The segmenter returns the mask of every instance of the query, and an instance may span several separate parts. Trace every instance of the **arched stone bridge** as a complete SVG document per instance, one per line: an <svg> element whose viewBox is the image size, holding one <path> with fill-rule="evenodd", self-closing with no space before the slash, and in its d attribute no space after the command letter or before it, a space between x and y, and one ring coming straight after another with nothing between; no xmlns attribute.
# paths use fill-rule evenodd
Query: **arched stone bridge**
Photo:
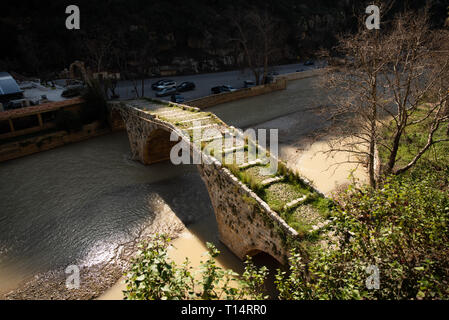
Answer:
<svg viewBox="0 0 449 320"><path fill-rule="evenodd" d="M236 172L229 169L203 148L205 143L226 135L236 136L242 133L228 126L211 113L202 112L198 109L182 105L164 103L153 100L133 100L112 105L114 109L118 109L124 121L128 135L133 158L147 165L169 159L172 147L182 141L188 148L192 157L203 156L203 161L196 165L208 191L216 217L220 240L235 254L241 259L262 252L267 253L284 265L287 261L289 249L294 245L300 236L296 230L291 227L263 200L245 184L241 182ZM269 177L262 177L258 184L268 188L271 185L278 188L284 186L285 177L277 175ZM307 194L294 195L289 199L283 199L282 209L293 210L307 198ZM253 169L265 165L257 161L243 163L234 170ZM248 151L246 146L238 146L222 150L225 155ZM198 137L191 137L194 129L201 130L206 133ZM178 141L169 141L172 134L179 137ZM211 133L207 136L206 129Z"/></svg>

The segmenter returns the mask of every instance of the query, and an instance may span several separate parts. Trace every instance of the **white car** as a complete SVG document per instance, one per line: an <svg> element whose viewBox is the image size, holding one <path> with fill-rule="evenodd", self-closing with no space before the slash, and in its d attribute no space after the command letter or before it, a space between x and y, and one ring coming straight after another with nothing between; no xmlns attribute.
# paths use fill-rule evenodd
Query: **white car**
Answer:
<svg viewBox="0 0 449 320"><path fill-rule="evenodd" d="M233 92L238 90L229 85L223 85L222 87L224 92Z"/></svg>
<svg viewBox="0 0 449 320"><path fill-rule="evenodd" d="M168 81L156 87L156 90L159 91L166 89L172 88L176 88L176 82L172 81Z"/></svg>

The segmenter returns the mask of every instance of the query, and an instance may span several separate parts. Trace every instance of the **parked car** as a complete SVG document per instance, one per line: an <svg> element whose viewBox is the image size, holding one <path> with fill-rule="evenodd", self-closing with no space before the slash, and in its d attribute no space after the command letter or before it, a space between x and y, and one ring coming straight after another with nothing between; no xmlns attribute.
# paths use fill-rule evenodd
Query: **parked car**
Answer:
<svg viewBox="0 0 449 320"><path fill-rule="evenodd" d="M211 91L213 94L218 94L224 92L222 86L215 86L217 87L213 87L212 86Z"/></svg>
<svg viewBox="0 0 449 320"><path fill-rule="evenodd" d="M214 94L216 94L226 92L233 92L238 90L229 85L221 85L223 86L218 86L211 88L211 92Z"/></svg>
<svg viewBox="0 0 449 320"><path fill-rule="evenodd" d="M167 87L169 88L164 88L158 91L156 94L157 97L161 97L168 96L177 92L177 91L176 87Z"/></svg>
<svg viewBox="0 0 449 320"><path fill-rule="evenodd" d="M247 88L253 87L255 86L255 82L251 80L245 80L244 83L244 87Z"/></svg>
<svg viewBox="0 0 449 320"><path fill-rule="evenodd" d="M309 60L310 61L306 61L304 64L305 66L309 66L314 65L314 62Z"/></svg>
<svg viewBox="0 0 449 320"><path fill-rule="evenodd" d="M158 87L164 85L166 83L173 82L173 80L166 79L162 79L152 84L151 86L153 90L157 90Z"/></svg>
<svg viewBox="0 0 449 320"><path fill-rule="evenodd" d="M223 91L226 92L233 92L238 90L229 85L223 85L222 88L223 86Z"/></svg>
<svg viewBox="0 0 449 320"><path fill-rule="evenodd" d="M183 92L187 91L194 90L196 86L195 85L193 82L191 82L185 81L187 82L182 82L177 88L177 89L179 92Z"/></svg>
<svg viewBox="0 0 449 320"><path fill-rule="evenodd" d="M185 100L183 96L179 94L172 94L171 98L171 102L180 103L184 103Z"/></svg>
<svg viewBox="0 0 449 320"><path fill-rule="evenodd" d="M176 89L176 82L172 81L167 81L162 84L156 87L156 91L159 91L165 89L172 88Z"/></svg>
<svg viewBox="0 0 449 320"><path fill-rule="evenodd" d="M79 96L83 93L85 88L84 85L69 85L71 86L67 86L65 90L61 93L61 96L66 98L70 98L74 97Z"/></svg>

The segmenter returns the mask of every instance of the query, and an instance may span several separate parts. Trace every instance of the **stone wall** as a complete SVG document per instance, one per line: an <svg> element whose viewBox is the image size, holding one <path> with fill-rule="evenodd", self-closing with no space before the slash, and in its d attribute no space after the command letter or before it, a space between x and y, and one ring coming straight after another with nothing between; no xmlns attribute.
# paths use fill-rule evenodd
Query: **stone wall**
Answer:
<svg viewBox="0 0 449 320"><path fill-rule="evenodd" d="M241 89L233 92L229 92L212 95L197 99L188 101L188 105L203 109L224 103L242 99L255 96L261 95L275 91L281 90L285 90L287 85L287 81L283 79L278 79L277 81L270 84L262 85L249 88Z"/></svg>
<svg viewBox="0 0 449 320"><path fill-rule="evenodd" d="M221 166L220 162L215 162L209 165L203 164L197 165L202 179L206 185L214 210L218 227L220 240L236 255L243 260L247 255L252 256L260 252L266 253L270 255L282 264L287 264L289 251L299 234L277 215L267 204L245 185L240 182L229 170Z"/></svg>
<svg viewBox="0 0 449 320"><path fill-rule="evenodd" d="M94 123L83 126L82 131L71 133L64 131L59 131L47 134L44 134L29 138L0 145L0 162L6 161L49 150L69 144L82 141L101 135L109 133L110 129L102 129L99 122L94 122Z"/></svg>
<svg viewBox="0 0 449 320"><path fill-rule="evenodd" d="M279 78L289 81L304 79L323 75L327 70L326 68L321 68L323 69L315 69L299 72L290 73L281 75L276 78L280 79Z"/></svg>

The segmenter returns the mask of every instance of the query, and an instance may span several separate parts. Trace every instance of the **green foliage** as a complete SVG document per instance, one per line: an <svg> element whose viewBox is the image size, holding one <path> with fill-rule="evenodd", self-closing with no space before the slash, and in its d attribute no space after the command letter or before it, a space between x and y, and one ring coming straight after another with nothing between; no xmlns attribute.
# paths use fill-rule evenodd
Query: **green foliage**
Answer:
<svg viewBox="0 0 449 320"><path fill-rule="evenodd" d="M170 239L165 236L156 237L151 242L142 244L136 258L133 261L130 272L128 272L126 282L128 288L124 291L125 299L132 300L162 300L171 299L175 300L188 298L194 293L188 290L193 282L193 276L191 275L187 260L180 268L175 263L168 260L167 245Z"/></svg>
<svg viewBox="0 0 449 320"><path fill-rule="evenodd" d="M143 244L132 264L131 270L127 273L125 299L132 300L202 299L206 300L219 299L263 299L263 285L267 275L267 267L257 268L251 262L247 262L244 272L240 280L237 274L230 270L224 270L217 265L215 259L221 253L212 244L207 243L208 252L206 261L202 262L196 277L192 270L187 259L180 267L170 260L168 256L167 249L170 239L164 235L154 237L151 242Z"/></svg>
<svg viewBox="0 0 449 320"><path fill-rule="evenodd" d="M432 117L429 117L426 121L422 121L412 126L409 126L402 136L400 142L398 152L396 159L397 166L403 166L409 163L416 155L427 143L429 127ZM429 163L440 166L449 165L449 157L447 156L449 153L449 142L445 141L433 145L427 150L418 162L418 164L425 165ZM411 116L411 120L416 121L420 119L424 119L428 111L428 106L424 105L416 110ZM447 123L443 123L435 133L433 140L440 140L447 139L446 133L447 127ZM383 146L379 145L379 153L382 163L386 163L389 155L389 150ZM394 131L396 125L394 121L391 121L390 126L382 132L383 137L391 136ZM429 102L429 97L426 97L424 101Z"/></svg>
<svg viewBox="0 0 449 320"><path fill-rule="evenodd" d="M308 258L309 262L305 264L299 255L293 254L290 261L290 275L281 281L282 274L278 275L281 295L285 299L447 299L449 295L449 241L449 198L447 193L433 187L437 177L422 176L420 181L409 176L389 178L381 188L374 190L369 188L355 192L349 191L341 200L341 206L338 210L334 227L336 234L336 249L330 247L325 250L317 250ZM365 269L370 265L376 265L380 271L380 290L368 290L364 284L368 276Z"/></svg>
<svg viewBox="0 0 449 320"><path fill-rule="evenodd" d="M227 164L226 167L230 170L233 175L239 179L242 183L246 185L259 196L263 197L265 190L264 186L259 182L257 178L250 173L245 171L240 170L240 169L237 165L233 163L234 164Z"/></svg>
<svg viewBox="0 0 449 320"><path fill-rule="evenodd" d="M263 300L269 297L263 294L265 290L265 286L264 284L268 274L268 270L265 266L258 268L254 265L251 257L247 256L247 260L245 262L245 268L244 272L241 277L240 286L242 293L242 297L250 297L255 300Z"/></svg>

